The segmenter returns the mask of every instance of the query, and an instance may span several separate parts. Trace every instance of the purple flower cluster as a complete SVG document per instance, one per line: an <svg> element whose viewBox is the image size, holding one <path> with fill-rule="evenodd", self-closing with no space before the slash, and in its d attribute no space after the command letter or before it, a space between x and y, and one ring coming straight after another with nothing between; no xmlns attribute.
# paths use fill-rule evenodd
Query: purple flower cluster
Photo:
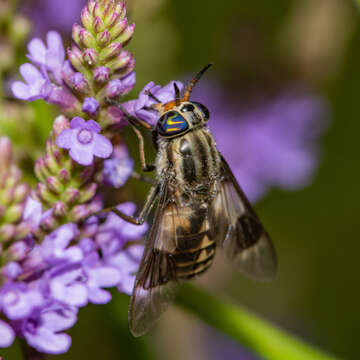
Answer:
<svg viewBox="0 0 360 360"><path fill-rule="evenodd" d="M14 340L15 335L25 338L29 345L41 352L56 354L66 352L71 344L71 338L63 332L76 324L78 310L89 303L104 304L111 300L111 295L105 288L117 286L121 292L130 293L133 286L134 277L143 249L142 244L128 246L129 241L139 240L147 229L147 225L137 226L127 223L111 212L100 226L96 216L91 218L81 227L73 223L64 224L45 237L41 244L36 243L35 238L29 237L14 244L12 252L15 261L8 262L1 270L3 284L0 288L0 310L7 321L0 320L0 347L9 347ZM29 222L34 230L39 227L44 218L49 216L48 212L42 213L42 205L29 197L24 214L25 220ZM131 203L123 203L117 208L131 216L135 210L135 205Z"/></svg>
<svg viewBox="0 0 360 360"><path fill-rule="evenodd" d="M12 84L13 95L19 99L30 101L41 99L59 106L64 109L72 109L77 107L77 100L63 84L63 69L65 65L65 51L61 37L57 32L51 31L47 35L47 45L40 38L34 38L28 45L28 59L33 63L27 63L20 66L20 73L26 82L17 81Z"/></svg>
<svg viewBox="0 0 360 360"><path fill-rule="evenodd" d="M101 217L93 214L103 207L103 194L99 191L103 182L117 188L123 186L133 171L133 162L125 145L114 138L113 126L119 124L123 118L122 111L108 103L108 98L119 100L135 86L134 57L124 48L131 38L134 31L134 24L129 24L126 15L126 4L119 0L89 0L81 12L82 25L74 24L72 34L74 42L66 53L59 33L53 31L47 32L46 43L37 37L29 42L27 56L31 63L24 64L19 68L24 81L15 81L12 85L13 95L19 99L30 101L41 99L58 106L63 113L55 119L52 131L46 143L46 153L35 163L35 173L39 181L36 187L29 196L29 188L20 183L20 173L12 164L10 141L0 140L6 162L0 159L0 170L9 174L0 179L6 183L5 196L0 196L0 213L4 214L2 200L12 205L6 215L11 224L0 224L0 347L9 347L17 335L39 352L57 354L67 352L72 339L64 332L76 323L78 310L89 303L104 304L111 300L111 294L105 289L116 286L121 291L130 294L143 249L141 239L148 225L137 226L127 223L112 213ZM123 203L117 208L130 216L136 211L133 203Z"/></svg>

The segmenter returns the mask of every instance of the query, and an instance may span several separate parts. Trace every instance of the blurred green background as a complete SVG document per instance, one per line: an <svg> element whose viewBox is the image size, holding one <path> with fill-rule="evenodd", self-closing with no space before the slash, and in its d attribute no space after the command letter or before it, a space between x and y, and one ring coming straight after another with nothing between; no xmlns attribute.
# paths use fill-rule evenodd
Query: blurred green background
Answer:
<svg viewBox="0 0 360 360"><path fill-rule="evenodd" d="M249 101L255 96L266 96L289 86L302 87L322 96L329 106L331 123L322 140L322 155L320 165L312 184L298 191L273 190L256 204L256 208L274 241L279 257L279 274L274 282L266 284L253 282L236 273L218 256L212 269L198 282L210 291L231 299L235 303L241 303L282 327L310 342L344 359L358 359L360 326L360 237L358 231L360 220L360 141L360 12L354 2L343 0L240 0L217 1L213 0L180 1L160 0L128 0L130 19L136 22L136 33L129 47L136 57L137 86L133 95L151 80L162 84L198 71L204 64L214 60L215 65L208 76L229 92ZM141 340L132 338L127 329L127 297L114 292L114 302L104 306L89 306L81 310L78 324L70 331L74 343L68 353L54 358L63 359L198 359L252 359L251 355L174 306L163 316L156 329ZM45 136L52 122L54 109L34 103L36 115L36 141L44 142ZM127 197L141 204L147 188L139 189L138 183L130 182L125 190ZM5 359L20 359L19 347L13 346L10 350L0 351ZM221 345L214 350L217 340ZM27 0L20 5L30 5Z"/></svg>

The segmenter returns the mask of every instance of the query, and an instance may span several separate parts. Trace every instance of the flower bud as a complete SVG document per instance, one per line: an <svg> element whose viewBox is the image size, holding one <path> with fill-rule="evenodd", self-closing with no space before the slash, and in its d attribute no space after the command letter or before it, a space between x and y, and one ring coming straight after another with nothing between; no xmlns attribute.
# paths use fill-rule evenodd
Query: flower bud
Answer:
<svg viewBox="0 0 360 360"><path fill-rule="evenodd" d="M105 25L101 18L98 16L96 16L93 22L93 27L96 33L99 33L104 31L105 29Z"/></svg>
<svg viewBox="0 0 360 360"><path fill-rule="evenodd" d="M115 12L119 14L120 14L120 20L124 18L125 18L126 14L126 6L125 2L118 2L116 5L116 7L114 11Z"/></svg>
<svg viewBox="0 0 360 360"><path fill-rule="evenodd" d="M14 193L13 194L13 201L16 202L23 202L25 199L29 191L29 188L27 184L19 184L15 189Z"/></svg>
<svg viewBox="0 0 360 360"><path fill-rule="evenodd" d="M66 216L68 210L66 205L63 202L59 201L55 203L52 208L53 209L53 213L55 217L62 217Z"/></svg>
<svg viewBox="0 0 360 360"><path fill-rule="evenodd" d="M120 15L120 14L116 12L111 12L107 18L106 17L105 21L109 29L113 28L120 20L121 22Z"/></svg>
<svg viewBox="0 0 360 360"><path fill-rule="evenodd" d="M31 225L25 222L21 222L20 224L16 226L16 232L14 236L15 238L15 240L19 240L23 239L31 233L32 229Z"/></svg>
<svg viewBox="0 0 360 360"><path fill-rule="evenodd" d="M16 229L14 225L10 224L6 224L0 227L0 243L2 242L6 242L12 239L16 232Z"/></svg>
<svg viewBox="0 0 360 360"><path fill-rule="evenodd" d="M42 183L39 183L38 182L36 192L37 190L37 195L39 196L41 200L49 204L55 203L57 199L56 198L52 192L48 189L46 185Z"/></svg>
<svg viewBox="0 0 360 360"><path fill-rule="evenodd" d="M79 201L80 203L84 203L89 201L90 200L95 196L97 188L97 184L96 183L92 183L82 189L81 190Z"/></svg>
<svg viewBox="0 0 360 360"><path fill-rule="evenodd" d="M81 93L82 94L89 94L90 92L90 87L88 82L84 76L84 75L78 72L76 72L70 77L69 78L67 82L68 86L77 92Z"/></svg>
<svg viewBox="0 0 360 360"><path fill-rule="evenodd" d="M56 137L66 129L68 129L70 126L69 120L64 116L63 115L59 115L55 120L53 125L53 129L55 137Z"/></svg>
<svg viewBox="0 0 360 360"><path fill-rule="evenodd" d="M42 157L35 162L34 171L37 178L41 181L45 181L46 177L49 175L47 170L45 167Z"/></svg>
<svg viewBox="0 0 360 360"><path fill-rule="evenodd" d="M67 169L63 168L64 169L61 169L58 176L60 181L64 184L66 184L70 181L71 175L70 177L70 173Z"/></svg>
<svg viewBox="0 0 360 360"><path fill-rule="evenodd" d="M94 10L97 3L98 2L94 0L90 0L89 2L88 0L88 4L87 6L90 14L94 15Z"/></svg>
<svg viewBox="0 0 360 360"><path fill-rule="evenodd" d="M78 222L84 219L90 215L91 215L89 208L85 205L79 205L75 207L72 210L69 215L69 220L72 222Z"/></svg>
<svg viewBox="0 0 360 360"><path fill-rule="evenodd" d="M118 20L110 30L110 33L113 39L115 39L125 30L128 25L128 22L126 18L122 19L124 20L119 21Z"/></svg>
<svg viewBox="0 0 360 360"><path fill-rule="evenodd" d="M7 252L10 261L22 261L26 256L30 250L29 245L24 241L18 241L13 244L10 247ZM1 234L1 229L0 232Z"/></svg>
<svg viewBox="0 0 360 360"><path fill-rule="evenodd" d="M57 173L59 170L59 165L54 157L48 153L44 155L43 160L44 158L44 163L46 167L49 171L51 173Z"/></svg>
<svg viewBox="0 0 360 360"><path fill-rule="evenodd" d="M96 45L96 40L90 32L85 29L82 28L79 35L82 45L87 48L95 48L97 44Z"/></svg>
<svg viewBox="0 0 360 360"><path fill-rule="evenodd" d="M4 216L4 220L3 221L7 223L15 223L19 221L21 219L24 206L22 205L24 204L15 204L7 208Z"/></svg>
<svg viewBox="0 0 360 360"><path fill-rule="evenodd" d="M101 4L101 2L97 2L95 6L94 5L93 14L95 17L102 17L104 9L104 4Z"/></svg>
<svg viewBox="0 0 360 360"><path fill-rule="evenodd" d="M83 59L85 63L89 66L93 66L97 63L99 58L99 54L93 49L86 49L83 54Z"/></svg>
<svg viewBox="0 0 360 360"><path fill-rule="evenodd" d="M59 179L54 176L51 176L47 178L46 183L47 187L53 192L58 195L62 193L64 189L64 188L63 184L59 181Z"/></svg>
<svg viewBox="0 0 360 360"><path fill-rule="evenodd" d="M135 24L132 24L126 27L126 28L116 39L117 42L121 42L123 45L124 46L129 42L133 35L135 27Z"/></svg>
<svg viewBox="0 0 360 360"><path fill-rule="evenodd" d="M108 30L106 30L98 34L97 35L96 39L97 41L99 46L102 47L103 47L109 44L110 40L111 40L111 36Z"/></svg>
<svg viewBox="0 0 360 360"><path fill-rule="evenodd" d="M103 49L100 53L100 61L105 62L116 56L120 55L122 44L121 42L112 42L110 45Z"/></svg>
<svg viewBox="0 0 360 360"><path fill-rule="evenodd" d="M127 51L122 51L120 55L114 59L108 62L107 65L112 71L117 71L121 69L126 67L130 62L132 58L132 55Z"/></svg>
<svg viewBox="0 0 360 360"><path fill-rule="evenodd" d="M78 201L80 197L80 192L78 189L74 188L68 188L65 192L63 197L65 202L65 203L70 205Z"/></svg>
<svg viewBox="0 0 360 360"><path fill-rule="evenodd" d="M109 75L110 71L109 68L105 67L106 66L102 66L95 69L94 76L95 81L99 83L104 83L108 81L109 79Z"/></svg>
<svg viewBox="0 0 360 360"><path fill-rule="evenodd" d="M74 43L71 49L69 47L67 50L68 57L71 63L74 67L74 68L78 70L79 72L84 73L86 72L86 69L84 61L82 52L80 50Z"/></svg>
<svg viewBox="0 0 360 360"><path fill-rule="evenodd" d="M81 39L80 35L83 30L83 29L79 24L75 23L73 26L72 31L72 38L76 44L80 47L81 47L82 43L81 44Z"/></svg>
<svg viewBox="0 0 360 360"><path fill-rule="evenodd" d="M91 31L92 27L93 17L91 13L90 12L88 7L84 7L81 12L81 21L84 27L89 31Z"/></svg>

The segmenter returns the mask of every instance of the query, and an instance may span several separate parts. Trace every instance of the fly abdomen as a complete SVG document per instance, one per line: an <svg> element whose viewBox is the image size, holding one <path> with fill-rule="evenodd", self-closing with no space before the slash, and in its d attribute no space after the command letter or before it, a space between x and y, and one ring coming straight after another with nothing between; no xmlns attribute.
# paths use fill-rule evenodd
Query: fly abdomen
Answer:
<svg viewBox="0 0 360 360"><path fill-rule="evenodd" d="M174 254L174 258L176 262L176 277L179 279L189 279L204 272L212 265L213 259L215 255L216 245L215 241L209 239L208 235L204 234L202 240L200 247L179 251L179 250Z"/></svg>

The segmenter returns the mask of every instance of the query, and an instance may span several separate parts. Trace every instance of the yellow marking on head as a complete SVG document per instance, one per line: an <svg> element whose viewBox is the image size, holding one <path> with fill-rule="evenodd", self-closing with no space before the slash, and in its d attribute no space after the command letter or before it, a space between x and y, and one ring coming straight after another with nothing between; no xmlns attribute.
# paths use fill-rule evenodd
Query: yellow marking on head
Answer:
<svg viewBox="0 0 360 360"><path fill-rule="evenodd" d="M181 129L179 128L170 128L172 129L167 129L166 132L171 132L178 131Z"/></svg>
<svg viewBox="0 0 360 360"><path fill-rule="evenodd" d="M175 121L171 120L174 118L170 118L167 120L167 124L170 125L182 124L184 122L182 121Z"/></svg>

